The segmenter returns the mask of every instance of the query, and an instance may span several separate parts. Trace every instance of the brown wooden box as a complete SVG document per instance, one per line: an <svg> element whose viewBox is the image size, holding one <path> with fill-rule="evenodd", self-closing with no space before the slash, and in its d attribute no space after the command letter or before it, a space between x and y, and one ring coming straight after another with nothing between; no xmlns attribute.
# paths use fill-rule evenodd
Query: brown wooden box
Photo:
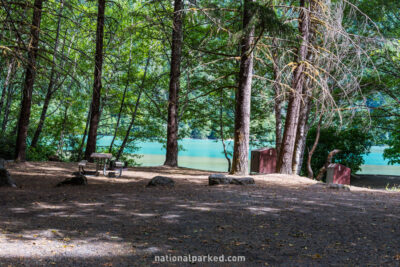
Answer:
<svg viewBox="0 0 400 267"><path fill-rule="evenodd" d="M250 171L253 172L257 173L266 174L275 173L276 171L276 166L277 156L276 149L272 148L270 148L264 147L266 148L262 148L255 150L251 151L251 162Z"/></svg>

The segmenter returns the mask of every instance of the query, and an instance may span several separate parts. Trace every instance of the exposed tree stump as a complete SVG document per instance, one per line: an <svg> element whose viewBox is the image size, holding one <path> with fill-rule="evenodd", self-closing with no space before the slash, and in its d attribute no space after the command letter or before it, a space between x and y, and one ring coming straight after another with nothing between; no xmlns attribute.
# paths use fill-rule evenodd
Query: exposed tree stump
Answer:
<svg viewBox="0 0 400 267"><path fill-rule="evenodd" d="M148 187L155 186L168 186L172 187L176 184L175 183L171 178L163 176L155 176L155 177L151 179L149 183L147 185Z"/></svg>

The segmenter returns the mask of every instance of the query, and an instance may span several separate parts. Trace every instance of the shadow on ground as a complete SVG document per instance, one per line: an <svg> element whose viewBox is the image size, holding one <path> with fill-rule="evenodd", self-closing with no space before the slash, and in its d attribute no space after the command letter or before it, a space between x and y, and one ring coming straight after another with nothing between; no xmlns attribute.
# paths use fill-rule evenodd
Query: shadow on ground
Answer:
<svg viewBox="0 0 400 267"><path fill-rule="evenodd" d="M23 188L0 188L0 265L37 266L59 265L66 266L143 266L156 265L155 256L170 255L181 255L246 256L246 263L225 263L226 266L258 266L268 264L272 266L291 266L396 265L400 264L399 207L400 195L396 193L330 191L310 184L306 185L287 186L283 183L270 183L268 179L256 178L256 186L239 187L234 185L209 187L205 178L208 173L184 169L142 168L127 173L124 179L89 178L89 185L54 188L55 184L75 172L73 164L27 164L12 166L11 173ZM154 172L171 176L178 175L175 188L146 188L145 185ZM172 266L182 266L184 263L167 263ZM140 174L148 172L150 177Z"/></svg>

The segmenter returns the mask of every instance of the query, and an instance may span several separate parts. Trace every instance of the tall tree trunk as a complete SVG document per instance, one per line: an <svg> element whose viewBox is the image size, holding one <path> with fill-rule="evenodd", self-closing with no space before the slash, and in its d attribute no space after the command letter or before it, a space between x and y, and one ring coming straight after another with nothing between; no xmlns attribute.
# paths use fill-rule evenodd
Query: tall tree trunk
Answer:
<svg viewBox="0 0 400 267"><path fill-rule="evenodd" d="M167 135L166 158L164 165L174 167L178 166L178 132L179 128L178 115L178 108L180 84L180 70L183 39L183 23L182 19L183 15L183 0L175 0L174 5L173 25L172 40L171 65L169 91L168 116Z"/></svg>
<svg viewBox="0 0 400 267"><path fill-rule="evenodd" d="M320 135L320 131L322 122L323 115L321 113L320 118L317 127L316 136L312 147L310 151L308 152L307 165L308 178L309 178L313 179L314 175L311 165L311 163L312 157L316 149L319 142Z"/></svg>
<svg viewBox="0 0 400 267"><path fill-rule="evenodd" d="M89 130L87 143L85 153L85 159L90 160L90 155L96 151L96 144L98 124L99 124L101 114L100 113L100 103L102 83L101 80L102 76L103 54L103 44L105 13L105 0L98 0L98 16L97 21L96 44L95 65L94 74L94 78L93 93L91 107L91 114Z"/></svg>
<svg viewBox="0 0 400 267"><path fill-rule="evenodd" d="M9 113L10 113L10 109L12 101L13 91L11 84L8 88L6 104L5 108L4 113L1 130L1 135L5 135L4 134L7 128Z"/></svg>
<svg viewBox="0 0 400 267"><path fill-rule="evenodd" d="M277 158L279 158L280 150L282 142L282 101L283 103L282 96L282 92L280 84L280 80L278 56L277 52L277 48L272 50L273 67L274 83L273 87L274 89L274 102L275 124L275 135L276 137L275 142L275 146L277 153ZM275 38L273 41L273 46L278 47L278 44Z"/></svg>
<svg viewBox="0 0 400 267"><path fill-rule="evenodd" d="M228 172L232 171L231 170L231 160L228 154L228 150L227 152L225 141L224 134L223 126L224 128L223 121L223 89L221 89L220 102L220 118L219 122L220 126L220 136L223 147L223 152L228 164Z"/></svg>
<svg viewBox="0 0 400 267"><path fill-rule="evenodd" d="M58 143L57 154L58 156L62 158L63 154L64 140L64 132L67 124L68 114L68 110L70 106L68 105L66 105L64 111L63 121L61 126L60 139Z"/></svg>
<svg viewBox="0 0 400 267"><path fill-rule="evenodd" d="M299 28L301 36L302 37L300 46L298 50L297 59L297 66L294 71L292 85L292 89L290 93L284 131L280 153L277 163L277 170L279 173L292 174L292 162L298 124L299 118L299 112L301 104L301 96L303 89L305 74L304 76L305 62L308 53L310 17L309 10L305 6L305 1L311 1L309 0L300 0L301 9L299 19Z"/></svg>
<svg viewBox="0 0 400 267"><path fill-rule="evenodd" d="M40 119L32 140L31 147L36 147L39 140L39 137L42 131L46 117L47 111L54 91L53 89L57 79L55 79L56 69L56 60L58 49L61 24L61 22L62 14L64 6L64 0L60 0L60 9L58 15L57 27L53 55L52 65L49 82L47 89L47 91L41 113Z"/></svg>
<svg viewBox="0 0 400 267"><path fill-rule="evenodd" d="M135 105L134 110L131 117L131 120L124 138L122 143L118 151L116 156L116 160L118 161L122 154L128 142L129 136L136 119L137 113L138 108L140 103L142 92L142 90L141 90L138 95Z"/></svg>
<svg viewBox="0 0 400 267"><path fill-rule="evenodd" d="M118 115L117 121L114 132L113 138L110 145L109 149L109 153L111 153L117 134L120 122L121 116L125 102L126 93L129 86L129 80L131 67L132 57L132 40L131 38L130 46L129 59L128 63L127 78L123 94L121 101L120 107Z"/></svg>
<svg viewBox="0 0 400 267"><path fill-rule="evenodd" d="M309 128L308 120L311 109L312 103L310 95L304 95L303 93L304 98L302 102L301 101L301 106L299 116L299 121L297 129L295 144L294 148L293 157L292 168L293 174L298 174L299 176L301 170L305 147L305 143ZM305 86L303 91L308 91L304 94L308 94L310 93L307 86Z"/></svg>
<svg viewBox="0 0 400 267"><path fill-rule="evenodd" d="M16 148L15 157L17 161L26 161L26 142L28 131L31 109L32 95L35 78L36 70L36 61L38 50L40 27L42 12L42 8L43 0L35 0L34 5L34 9L30 35L30 41L28 49L28 63L26 71L23 92L23 97L21 103L21 109L18 122L17 138L16 143Z"/></svg>
<svg viewBox="0 0 400 267"><path fill-rule="evenodd" d="M250 25L253 15L250 6L253 0L244 0L243 27L245 33L241 40L241 56L239 76L239 82L236 94L235 119L234 147L231 174L244 175L248 174L248 161L249 145L250 123L250 112L251 90L253 63L252 45L254 36L254 27Z"/></svg>
<svg viewBox="0 0 400 267"><path fill-rule="evenodd" d="M300 174L302 167L304 158L304 154L306 139L310 126L308 121L312 106L312 89L314 82L311 78L307 76L304 82L302 96L303 101L301 102L299 118L299 121L297 129L295 144L293 156L292 169L294 174ZM307 61L311 64L316 64L315 60L314 45L317 46L319 45L315 43L315 34L318 23L314 22L310 17L309 26L309 42L307 56ZM310 0L310 15L318 11L320 7L316 0Z"/></svg>
<svg viewBox="0 0 400 267"><path fill-rule="evenodd" d="M12 59L11 59L9 64L8 65L8 69L7 73L6 78L4 81L3 88L0 101L0 116L3 108L5 98L6 100L7 91L8 93L8 88L10 83L11 77L13 73L15 62L14 58Z"/></svg>
<svg viewBox="0 0 400 267"><path fill-rule="evenodd" d="M150 61L150 52L149 50L149 55L146 63L145 70L140 87L138 96L137 97L134 109L131 118L131 120L126 133L123 141L120 147L116 156L116 160L119 160L123 152L128 141L131 130L135 122L137 114L137 110L138 110L141 98L143 92L147 74L148 69Z"/></svg>
<svg viewBox="0 0 400 267"><path fill-rule="evenodd" d="M87 135L88 130L91 116L91 112L89 109L87 116L84 132L82 136L81 143L78 150L78 160L79 162L82 158L83 149Z"/></svg>

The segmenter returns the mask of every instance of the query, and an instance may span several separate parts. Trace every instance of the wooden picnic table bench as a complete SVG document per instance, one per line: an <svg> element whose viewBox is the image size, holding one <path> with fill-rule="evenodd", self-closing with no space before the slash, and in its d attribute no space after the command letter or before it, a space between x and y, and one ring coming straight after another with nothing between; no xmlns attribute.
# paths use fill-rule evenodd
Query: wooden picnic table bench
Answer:
<svg viewBox="0 0 400 267"><path fill-rule="evenodd" d="M107 166L109 162L112 157L112 153L92 153L90 158L93 158L96 163L96 170L95 174L98 175L100 169L103 171L103 175L106 176L107 172ZM123 162L118 161L114 163L116 169L117 169L118 173L117 177L120 177L122 174L122 170L124 166ZM85 167L88 162L87 160L83 160L78 163L78 167L79 173L85 173L84 167Z"/></svg>

